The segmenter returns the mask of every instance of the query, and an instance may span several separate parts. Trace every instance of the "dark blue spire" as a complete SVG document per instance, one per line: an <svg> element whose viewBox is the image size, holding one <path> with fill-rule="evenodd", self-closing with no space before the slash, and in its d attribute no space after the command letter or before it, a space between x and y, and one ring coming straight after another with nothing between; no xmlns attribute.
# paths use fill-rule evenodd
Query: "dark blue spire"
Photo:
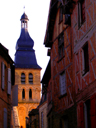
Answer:
<svg viewBox="0 0 96 128"><path fill-rule="evenodd" d="M28 18L26 14L24 13L21 17L21 33L19 39L18 38L16 46L15 61L15 67L18 68L28 68L41 69L41 68L37 63L36 57L35 54L35 50L33 49L34 43L34 42L30 36L28 32Z"/></svg>

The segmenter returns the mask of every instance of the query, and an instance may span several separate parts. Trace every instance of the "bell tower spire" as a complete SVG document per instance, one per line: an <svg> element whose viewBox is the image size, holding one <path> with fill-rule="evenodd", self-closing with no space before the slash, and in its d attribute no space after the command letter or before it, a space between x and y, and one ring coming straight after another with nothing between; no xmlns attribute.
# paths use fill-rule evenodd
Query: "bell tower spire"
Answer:
<svg viewBox="0 0 96 128"><path fill-rule="evenodd" d="M25 15L25 11L21 17L20 22L21 20L21 33L19 39L17 41L16 46L15 61L15 68L30 68L41 69L41 68L37 63L36 57L35 54L35 50L33 49L34 43L33 39L30 37L28 30L28 20L29 20L26 14Z"/></svg>

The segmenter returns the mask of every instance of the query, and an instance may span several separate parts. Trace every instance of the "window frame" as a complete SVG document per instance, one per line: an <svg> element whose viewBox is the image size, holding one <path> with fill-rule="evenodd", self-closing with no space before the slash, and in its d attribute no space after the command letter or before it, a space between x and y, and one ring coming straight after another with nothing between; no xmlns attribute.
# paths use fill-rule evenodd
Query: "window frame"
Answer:
<svg viewBox="0 0 96 128"><path fill-rule="evenodd" d="M66 72L64 70L61 74L60 72L59 82L60 86L60 96L63 96L67 94L66 81ZM64 78L64 79L63 80L63 78ZM64 84L63 85L63 83L64 83ZM63 88L63 89L62 90L62 88Z"/></svg>

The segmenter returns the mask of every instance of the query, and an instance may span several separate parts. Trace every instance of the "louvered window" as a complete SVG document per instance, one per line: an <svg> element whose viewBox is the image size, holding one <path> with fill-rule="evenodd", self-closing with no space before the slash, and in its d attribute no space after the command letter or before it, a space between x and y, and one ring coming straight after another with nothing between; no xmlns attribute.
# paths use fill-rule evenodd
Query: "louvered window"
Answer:
<svg viewBox="0 0 96 128"><path fill-rule="evenodd" d="M25 74L23 72L21 75L21 83L24 84L25 84Z"/></svg>
<svg viewBox="0 0 96 128"><path fill-rule="evenodd" d="M33 84L33 77L32 73L29 73L29 83L32 84Z"/></svg>
<svg viewBox="0 0 96 128"><path fill-rule="evenodd" d="M66 88L66 80L65 73L64 71L61 75L60 73L60 95L63 95L67 93Z"/></svg>
<svg viewBox="0 0 96 128"><path fill-rule="evenodd" d="M11 70L12 69L8 68L8 92L7 90L8 94L12 95L11 94Z"/></svg>

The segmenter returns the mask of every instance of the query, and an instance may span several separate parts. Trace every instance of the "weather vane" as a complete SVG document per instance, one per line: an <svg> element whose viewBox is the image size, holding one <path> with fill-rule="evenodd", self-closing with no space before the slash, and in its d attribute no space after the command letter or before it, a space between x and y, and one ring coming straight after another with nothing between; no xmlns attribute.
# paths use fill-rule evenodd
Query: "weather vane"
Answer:
<svg viewBox="0 0 96 128"><path fill-rule="evenodd" d="M25 6L23 8L25 13Z"/></svg>

